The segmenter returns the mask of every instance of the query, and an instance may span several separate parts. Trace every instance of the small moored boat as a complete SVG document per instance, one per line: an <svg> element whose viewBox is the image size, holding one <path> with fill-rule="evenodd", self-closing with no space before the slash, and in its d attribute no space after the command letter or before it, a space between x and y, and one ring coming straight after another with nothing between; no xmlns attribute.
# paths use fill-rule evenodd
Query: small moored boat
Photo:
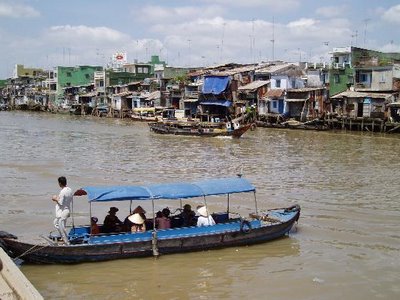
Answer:
<svg viewBox="0 0 400 300"><path fill-rule="evenodd" d="M135 186L85 187L75 192L75 196L87 195L90 205L95 202L116 201L151 201L154 215L155 202L161 199L175 200L193 198L201 199L206 207L213 195L227 195L228 207L226 212L213 214L216 224L209 226L191 226L183 227L177 222L172 222L172 228L166 229L159 229L153 228L144 232L133 233L129 232L124 232L101 234L91 234L89 226L73 227L69 233L70 245L61 244L48 238L41 244L35 244L22 241L13 235L5 232L0 232L0 246L4 248L11 257L18 258L30 263L76 263L148 256L163 254L205 250L209 249L253 244L265 242L285 236L291 229L300 216L300 207L296 205L285 208L273 209L262 212L258 210L255 195L255 188L247 179L239 177L230 178L214 179L185 183L155 184L144 186ZM245 218L231 212L229 208L230 195L238 193L249 193L254 192L255 211ZM155 218L149 220L155 224Z"/></svg>

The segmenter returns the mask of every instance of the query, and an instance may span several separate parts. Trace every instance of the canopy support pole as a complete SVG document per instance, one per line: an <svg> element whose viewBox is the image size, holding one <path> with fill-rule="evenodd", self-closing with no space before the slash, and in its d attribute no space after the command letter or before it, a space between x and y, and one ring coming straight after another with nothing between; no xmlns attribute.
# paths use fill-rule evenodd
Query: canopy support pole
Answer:
<svg viewBox="0 0 400 300"><path fill-rule="evenodd" d="M155 216L156 218L155 211L155 207L154 200L152 197L152 201L153 219L153 223L152 240L152 248L153 256L158 257L159 255L158 247L157 242L158 244L157 233L156 225Z"/></svg>
<svg viewBox="0 0 400 300"><path fill-rule="evenodd" d="M258 215L258 209L256 195L256 191L254 191L255 206L255 214Z"/></svg>
<svg viewBox="0 0 400 300"><path fill-rule="evenodd" d="M92 219L92 202L89 202L89 210L90 220L89 218L90 222L90 234L92 234L91 217Z"/></svg>
<svg viewBox="0 0 400 300"><path fill-rule="evenodd" d="M208 214L210 215L210 214L207 203L205 195L203 196L204 200L204 203Z"/></svg>
<svg viewBox="0 0 400 300"><path fill-rule="evenodd" d="M228 197L227 200L227 212L229 215L230 203L230 194L228 194L227 197Z"/></svg>
<svg viewBox="0 0 400 300"><path fill-rule="evenodd" d="M72 198L72 211L71 215L72 219L72 228L75 229L74 222L74 204L73 206L74 202Z"/></svg>

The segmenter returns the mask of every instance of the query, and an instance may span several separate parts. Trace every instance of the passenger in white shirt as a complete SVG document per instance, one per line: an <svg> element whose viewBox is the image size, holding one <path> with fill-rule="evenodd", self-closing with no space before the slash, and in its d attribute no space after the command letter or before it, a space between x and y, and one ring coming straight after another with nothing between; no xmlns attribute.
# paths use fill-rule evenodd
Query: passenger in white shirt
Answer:
<svg viewBox="0 0 400 300"><path fill-rule="evenodd" d="M67 180L64 176L58 177L58 182L61 190L58 196L56 195L52 196L52 201L56 202L55 210L56 216L54 220L54 225L60 234L65 244L70 244L67 236L66 228L66 224L67 220L70 215L70 209L71 203L73 199L73 193L71 188L67 187Z"/></svg>
<svg viewBox="0 0 400 300"><path fill-rule="evenodd" d="M206 206L201 206L197 208L197 212L201 215L198 217L197 224L198 227L203 226L209 226L214 225L216 224L212 216L209 214Z"/></svg>

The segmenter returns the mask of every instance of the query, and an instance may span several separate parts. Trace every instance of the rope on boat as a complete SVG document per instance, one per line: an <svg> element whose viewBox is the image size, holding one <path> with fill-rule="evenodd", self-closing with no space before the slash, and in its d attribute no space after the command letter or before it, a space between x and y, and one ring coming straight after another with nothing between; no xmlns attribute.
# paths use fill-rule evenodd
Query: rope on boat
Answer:
<svg viewBox="0 0 400 300"><path fill-rule="evenodd" d="M28 254L38 251L47 247L49 246L47 245L41 245L43 246L37 245L33 245L33 246L18 256L13 259L15 261Z"/></svg>

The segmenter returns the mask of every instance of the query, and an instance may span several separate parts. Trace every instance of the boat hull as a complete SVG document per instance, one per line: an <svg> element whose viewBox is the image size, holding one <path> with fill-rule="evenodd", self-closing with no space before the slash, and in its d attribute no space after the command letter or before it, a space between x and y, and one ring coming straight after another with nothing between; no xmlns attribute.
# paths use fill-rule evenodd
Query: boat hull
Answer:
<svg viewBox="0 0 400 300"><path fill-rule="evenodd" d="M190 136L206 136L210 137L223 136L231 136L237 138L241 137L246 131L250 129L251 124L247 124L243 125L237 129L215 128L211 127L195 126L180 126L176 124L168 124L160 122L149 123L150 130L156 133L161 134L183 135Z"/></svg>
<svg viewBox="0 0 400 300"><path fill-rule="evenodd" d="M194 227L176 228L157 231L157 238L156 243L159 254L165 254L207 250L212 249L261 243L285 236L300 216L300 208L284 213L284 220L276 223L271 223L255 220L245 223L239 220L228 223L205 227ZM140 239L140 234L123 233L105 237L97 237L87 243L75 245L38 245L22 242L17 239L9 238L0 238L2 245L10 256L32 263L51 264L63 264L89 262L128 258L136 258L155 255L153 245L154 241L151 237L151 232L147 232Z"/></svg>

